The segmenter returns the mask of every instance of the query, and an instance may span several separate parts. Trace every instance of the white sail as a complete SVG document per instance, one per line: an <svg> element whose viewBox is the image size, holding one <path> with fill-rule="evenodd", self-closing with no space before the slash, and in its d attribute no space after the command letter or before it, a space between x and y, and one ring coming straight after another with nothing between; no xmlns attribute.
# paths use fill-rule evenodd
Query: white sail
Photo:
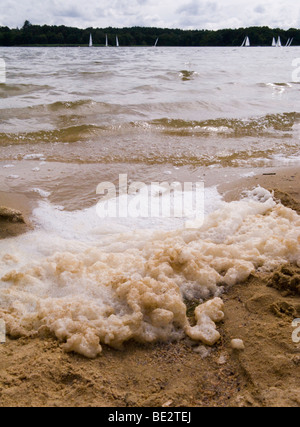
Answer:
<svg viewBox="0 0 300 427"><path fill-rule="evenodd" d="M90 34L89 47L93 47L93 43L92 34Z"/></svg>
<svg viewBox="0 0 300 427"><path fill-rule="evenodd" d="M289 38L287 41L286 45L284 46L287 47L288 47L291 39Z"/></svg>
<svg viewBox="0 0 300 427"><path fill-rule="evenodd" d="M291 38L290 43L289 41L288 47L290 47L294 39L295 38Z"/></svg>
<svg viewBox="0 0 300 427"><path fill-rule="evenodd" d="M249 47L251 46L249 37L247 35L244 40L242 45L240 46L243 47Z"/></svg>
<svg viewBox="0 0 300 427"><path fill-rule="evenodd" d="M108 47L108 35L106 35L106 47Z"/></svg>
<svg viewBox="0 0 300 427"><path fill-rule="evenodd" d="M116 36L116 46L119 47L119 43L118 36Z"/></svg>
<svg viewBox="0 0 300 427"><path fill-rule="evenodd" d="M277 45L275 37L273 37L272 46L272 47L276 47Z"/></svg>
<svg viewBox="0 0 300 427"><path fill-rule="evenodd" d="M279 35L277 43L277 47L282 47L281 40L280 36Z"/></svg>
<svg viewBox="0 0 300 427"><path fill-rule="evenodd" d="M154 46L155 48L157 46L159 39L160 38L157 38L155 43Z"/></svg>

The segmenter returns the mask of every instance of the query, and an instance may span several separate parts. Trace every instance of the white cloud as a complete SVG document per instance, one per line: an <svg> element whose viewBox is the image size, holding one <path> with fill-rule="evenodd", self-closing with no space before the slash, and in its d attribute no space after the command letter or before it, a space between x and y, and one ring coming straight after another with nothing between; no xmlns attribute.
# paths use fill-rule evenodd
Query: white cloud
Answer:
<svg viewBox="0 0 300 427"><path fill-rule="evenodd" d="M244 27L254 25L267 25L271 27L280 27L284 28L299 27L300 23L300 5L296 0L256 0L249 1L243 0L164 0L160 2L156 0L100 0L91 0L84 2L80 0L24 0L4 0L0 0L0 25L12 27L22 26L26 18L35 24L51 24L75 26L83 28L90 27L105 27L109 26L120 27L137 25L176 28L212 29Z"/></svg>

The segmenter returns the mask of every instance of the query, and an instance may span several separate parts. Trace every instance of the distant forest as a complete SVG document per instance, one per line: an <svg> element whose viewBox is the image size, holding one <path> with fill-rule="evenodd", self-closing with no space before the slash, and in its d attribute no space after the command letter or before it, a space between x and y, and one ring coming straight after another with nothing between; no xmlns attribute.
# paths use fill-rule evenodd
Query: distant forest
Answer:
<svg viewBox="0 0 300 427"><path fill-rule="evenodd" d="M225 29L216 31L204 30L194 30L166 29L141 27L123 28L119 29L110 27L102 29L98 28L93 28L81 29L63 26L33 25L27 20L21 29L11 29L7 27L0 27L0 46L86 46L89 42L90 33L92 34L94 45L101 46L105 44L106 34L110 45L115 45L117 35L121 46L153 46L158 37L159 39L158 46L240 46L245 38L245 36L249 36L252 46L270 46L273 38L281 37L282 44L285 45L288 39L293 38L293 45L300 45L300 29L292 29L287 30L277 29L271 29L268 27L256 27L233 29Z"/></svg>

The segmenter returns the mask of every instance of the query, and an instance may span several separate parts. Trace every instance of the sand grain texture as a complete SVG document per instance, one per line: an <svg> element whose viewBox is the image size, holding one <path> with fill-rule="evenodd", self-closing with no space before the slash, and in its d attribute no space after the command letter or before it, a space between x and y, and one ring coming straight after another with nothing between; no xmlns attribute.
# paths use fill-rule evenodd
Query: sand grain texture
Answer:
<svg viewBox="0 0 300 427"><path fill-rule="evenodd" d="M283 297L280 292L267 286L268 278L252 277L250 281L232 288L224 297L225 307L225 319L220 328L221 338L220 342L212 348L201 346L201 351L192 347L187 340L178 343L162 344L148 346L131 343L126 344L123 351L117 351L105 346L103 355L95 360L88 360L78 355L64 353L58 342L52 338L11 340L0 346L0 392L1 406L87 406L132 407L147 406L160 407L169 401L173 407L190 406L250 406L267 407L286 406L300 406L299 368L300 362L300 347L293 343L291 323L296 315L300 318L300 300L298 296ZM236 338L244 340L245 350L241 352L231 349L231 340Z"/></svg>

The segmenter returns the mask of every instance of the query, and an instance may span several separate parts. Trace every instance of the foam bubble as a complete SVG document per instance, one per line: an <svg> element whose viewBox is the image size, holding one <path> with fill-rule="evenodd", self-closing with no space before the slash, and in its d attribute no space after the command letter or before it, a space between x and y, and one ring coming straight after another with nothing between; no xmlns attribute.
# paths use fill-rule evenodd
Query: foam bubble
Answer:
<svg viewBox="0 0 300 427"><path fill-rule="evenodd" d="M224 318L222 295L224 288L245 281L254 271L271 271L283 263L291 262L300 265L300 218L294 211L275 203L271 194L261 187L252 192L248 192L243 200L221 205L218 209L208 215L202 227L194 230L182 228L167 231L162 229L145 229L134 230L124 224L113 224L103 221L101 227L94 208L79 212L60 211L43 201L35 213L36 230L20 237L0 242L0 266L2 274L0 284L0 316L5 320L8 333L13 336L34 336L50 332L62 341L66 351L74 351L88 357L96 357L102 350L103 343L119 349L125 341L132 340L147 343L159 341L177 340L187 335L194 340L211 346L220 338L216 323ZM185 299L199 300L199 306L195 312L197 325L191 328L186 315Z"/></svg>

